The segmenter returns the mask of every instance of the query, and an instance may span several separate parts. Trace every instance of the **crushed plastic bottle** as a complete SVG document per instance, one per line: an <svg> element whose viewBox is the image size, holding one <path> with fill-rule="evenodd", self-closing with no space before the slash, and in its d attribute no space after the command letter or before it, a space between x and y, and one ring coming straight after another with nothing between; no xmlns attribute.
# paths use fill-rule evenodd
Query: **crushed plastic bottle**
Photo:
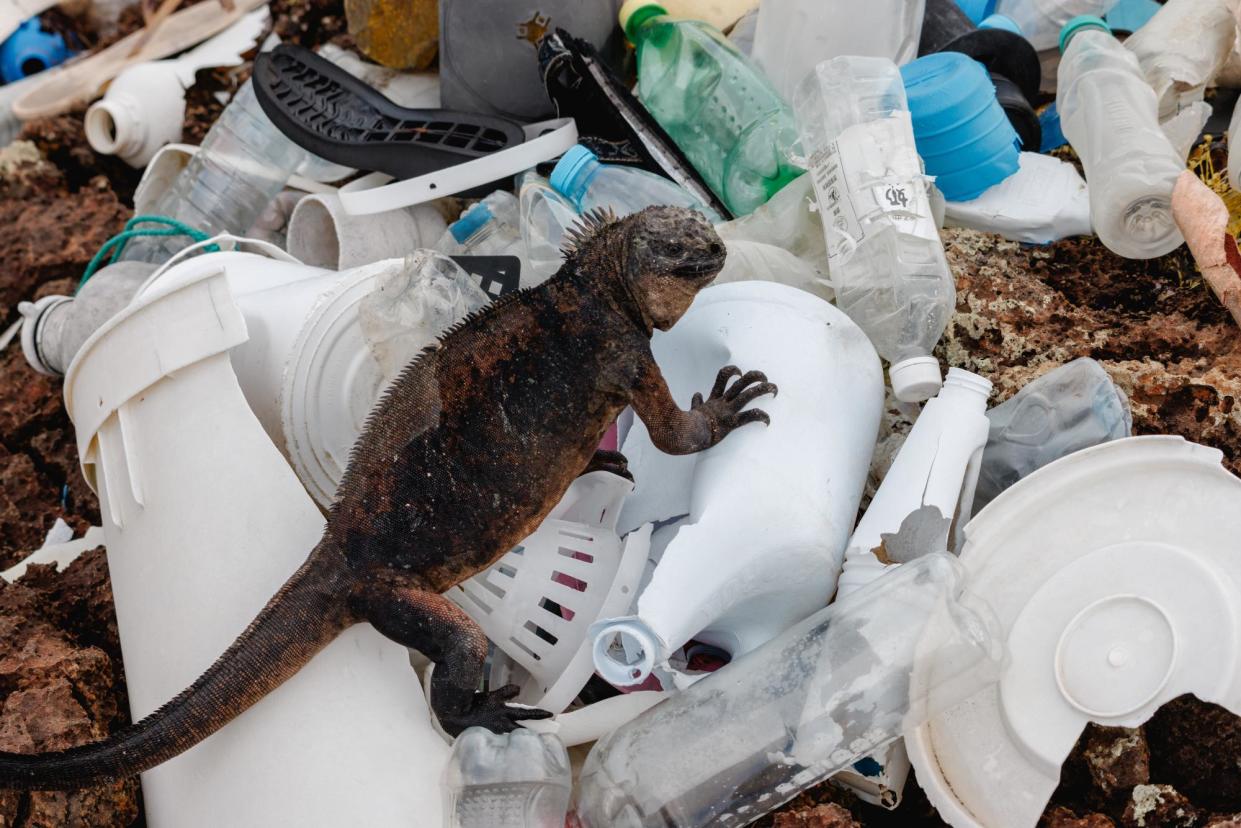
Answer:
<svg viewBox="0 0 1241 828"><path fill-rule="evenodd" d="M869 335L879 354L891 362L891 383L898 400L920 402L932 396L941 385L940 367L931 352L945 328L955 302L955 290L928 198L928 185L917 153L902 78L895 64L883 58L841 57L822 63L798 88L795 104L804 148L808 155L827 245L829 269L839 306Z"/></svg>
<svg viewBox="0 0 1241 828"><path fill-rule="evenodd" d="M1157 95L1160 121L1164 121L1196 103L1203 101L1206 89L1223 67L1237 42L1237 25L1231 0L1169 0L1153 18L1123 42L1125 47L1136 55L1146 78Z"/></svg>
<svg viewBox="0 0 1241 828"><path fill-rule="evenodd" d="M562 248L565 231L578 219L578 212L575 206L551 186L547 179L531 170L518 177L518 186L521 234L532 279L541 282L555 273L563 262Z"/></svg>
<svg viewBox="0 0 1241 828"><path fill-rule="evenodd" d="M706 23L692 20L673 20L662 6L648 0L627 0L620 13L620 22L637 51L638 88L642 102L730 210L738 216L751 212L803 172L789 158L797 136L791 111L764 75L717 30Z"/></svg>
<svg viewBox="0 0 1241 828"><path fill-rule="evenodd" d="M917 56L924 15L924 0L873 0L863 3L846 0L765 0L760 4L757 16L752 58L771 80L777 92L790 101L797 85L821 61L843 55L882 57L903 65Z"/></svg>
<svg viewBox="0 0 1241 828"><path fill-rule="evenodd" d="M1037 49L1041 51L1055 48L1059 42L1061 31L1068 22L1076 17L1085 15L1102 16L1117 4L1117 0L1000 0L995 9L996 13L1007 16L1017 23L1026 39Z"/></svg>
<svg viewBox="0 0 1241 828"><path fill-rule="evenodd" d="M619 217L638 211L648 206L663 205L685 207L700 210L713 224L723 221L718 214L687 191L667 178L635 167L607 164L602 163L593 152L579 144L564 154L553 170L549 179L552 187L572 203L577 210L583 213L597 209L609 210Z"/></svg>
<svg viewBox="0 0 1241 828"><path fill-rule="evenodd" d="M1068 454L1106 442L1131 436L1132 416L1127 397L1113 382L1100 364L1091 358L1080 358L1064 365L1030 382L1008 401L986 412L990 425L974 498L974 513L978 512L1006 489L1033 472Z"/></svg>
<svg viewBox="0 0 1241 828"><path fill-rule="evenodd" d="M995 620L987 606L966 592L961 566L941 551L900 567L851 597L827 607L746 656L731 663L651 709L598 742L582 767L577 814L588 828L692 828L709 825L746 825L867 753L972 694L996 678L1002 650Z"/></svg>
<svg viewBox="0 0 1241 828"><path fill-rule="evenodd" d="M1171 192L1185 164L1159 125L1156 96L1142 72L1136 57L1113 36L1104 21L1094 17L1079 17L1066 26L1061 39L1063 56L1059 69L1056 103L1063 131L1082 161L1089 189L1093 225L1100 240L1116 254L1133 259L1149 259L1169 253L1184 241L1171 213Z"/></svg>
<svg viewBox="0 0 1241 828"><path fill-rule="evenodd" d="M295 170L308 158L308 153L284 136L263 113L255 96L251 82L247 81L208 132L198 152L156 204L153 213L171 218L211 236L225 232L242 233L252 226L271 200L279 193ZM165 261L192 241L184 236L140 238L130 242L121 259L154 262Z"/></svg>
<svg viewBox="0 0 1241 828"><path fill-rule="evenodd" d="M544 279L536 277L526 260L526 250L521 234L520 210L518 198L505 190L497 190L463 212L458 220L449 225L434 249L447 255L516 256L521 263L521 287L531 287L540 283Z"/></svg>
<svg viewBox="0 0 1241 828"><path fill-rule="evenodd" d="M563 828L571 792L570 764L566 748L554 734L538 734L523 727L506 734L493 733L482 727L470 727L457 738L445 770L444 782L448 803L446 810L448 828Z"/></svg>

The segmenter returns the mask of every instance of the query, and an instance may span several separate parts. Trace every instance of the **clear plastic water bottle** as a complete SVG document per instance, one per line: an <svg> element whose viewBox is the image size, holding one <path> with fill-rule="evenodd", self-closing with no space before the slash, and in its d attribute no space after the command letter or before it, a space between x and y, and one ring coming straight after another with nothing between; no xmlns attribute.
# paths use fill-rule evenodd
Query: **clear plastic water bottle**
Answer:
<svg viewBox="0 0 1241 828"><path fill-rule="evenodd" d="M685 207L700 210L713 224L722 221L721 217L708 206L703 204L686 190L668 179L638 168L601 163L593 152L581 145L576 145L564 154L551 173L550 183L553 188L571 202L580 213L601 208L610 210L619 217L656 205Z"/></svg>
<svg viewBox="0 0 1241 828"><path fill-rule="evenodd" d="M521 287L531 287L541 282L529 267L521 231L520 210L518 198L505 190L497 190L464 211L456 221L449 225L435 246L436 250L447 255L496 256L512 256L519 258L521 270Z"/></svg>
<svg viewBox="0 0 1241 828"><path fill-rule="evenodd" d="M715 28L700 21L672 19L664 8L649 0L627 0L620 11L620 23L637 50L638 88L642 102L730 210L739 216L750 213L803 171L790 160L789 151L797 137L791 111L762 72Z"/></svg>
<svg viewBox="0 0 1241 828"><path fill-rule="evenodd" d="M1149 259L1169 253L1184 241L1172 215L1171 198L1176 179L1185 168L1184 162L1159 125L1156 94L1145 78L1137 58L1112 35L1106 23L1097 17L1078 17L1066 26L1061 37L1063 55L1059 68L1056 103L1064 133L1082 161L1089 189L1092 224L1101 241L1116 254L1131 259Z"/></svg>
<svg viewBox="0 0 1241 828"><path fill-rule="evenodd" d="M208 132L198 152L152 209L155 214L172 218L209 235L225 232L242 233L249 229L271 200L279 193L295 170L309 157L308 153L284 136L263 113L253 91L251 82L247 81ZM139 238L129 243L121 259L157 262L165 260L192 242L184 236Z"/></svg>
<svg viewBox="0 0 1241 828"><path fill-rule="evenodd" d="M1119 0L1000 0L994 12L1011 18L1019 26L1025 38L1037 49L1041 51L1056 48L1063 28L1073 18L1085 15L1104 16Z"/></svg>
<svg viewBox="0 0 1241 828"><path fill-rule="evenodd" d="M829 269L840 307L867 333L879 354L891 363L890 376L894 393L901 401L920 402L936 394L941 383L939 362L930 354L943 332L955 304L955 288L928 199L928 186L916 148L904 87L897 66L888 59L846 56L823 62L799 85L794 102L804 148L808 156L827 246Z"/></svg>
<svg viewBox="0 0 1241 828"><path fill-rule="evenodd" d="M587 828L689 828L746 825L851 763L996 680L1003 651L996 619L985 603L965 590L963 569L952 556L939 551L901 566L854 594L819 611L771 641L670 697L597 742L583 765L578 792L578 816Z"/></svg>
<svg viewBox="0 0 1241 828"><path fill-rule="evenodd" d="M563 263L562 248L565 232L579 217L576 207L552 187L546 178L532 171L527 171L518 177L518 188L521 234L533 280L542 281L554 274Z"/></svg>
<svg viewBox="0 0 1241 828"><path fill-rule="evenodd" d="M570 766L566 748L553 734L541 734L522 728L506 734L497 734L480 727L466 729L456 740L445 771L444 782L449 801L448 824L451 828L563 828L571 791Z"/></svg>

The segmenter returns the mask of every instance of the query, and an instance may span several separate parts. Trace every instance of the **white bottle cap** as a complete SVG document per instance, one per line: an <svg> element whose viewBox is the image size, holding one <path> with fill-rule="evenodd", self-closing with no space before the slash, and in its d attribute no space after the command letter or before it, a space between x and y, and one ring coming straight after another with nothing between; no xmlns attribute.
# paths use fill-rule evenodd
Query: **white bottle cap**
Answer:
<svg viewBox="0 0 1241 828"><path fill-rule="evenodd" d="M897 399L903 402L923 402L936 394L942 385L939 361L934 356L921 356L906 359L891 365L889 372L892 388Z"/></svg>

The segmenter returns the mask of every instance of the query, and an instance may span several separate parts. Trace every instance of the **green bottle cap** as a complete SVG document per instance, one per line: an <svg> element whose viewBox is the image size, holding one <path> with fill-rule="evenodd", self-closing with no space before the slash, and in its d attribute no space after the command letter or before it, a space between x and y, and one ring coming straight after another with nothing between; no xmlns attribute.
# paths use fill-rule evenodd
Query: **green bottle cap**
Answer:
<svg viewBox="0 0 1241 828"><path fill-rule="evenodd" d="M631 43L635 41L635 34L642 23L655 16L667 15L668 11L657 2L650 0L625 0L619 11L618 17L620 25Z"/></svg>

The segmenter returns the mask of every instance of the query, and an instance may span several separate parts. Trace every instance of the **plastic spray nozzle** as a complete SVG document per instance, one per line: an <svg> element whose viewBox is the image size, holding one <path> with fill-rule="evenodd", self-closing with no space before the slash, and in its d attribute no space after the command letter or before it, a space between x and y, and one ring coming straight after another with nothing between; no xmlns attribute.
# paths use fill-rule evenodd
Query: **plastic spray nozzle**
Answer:
<svg viewBox="0 0 1241 828"><path fill-rule="evenodd" d="M44 31L37 16L27 20L8 38L0 46L0 77L6 83L11 83L42 72L67 60L73 53L61 34Z"/></svg>

